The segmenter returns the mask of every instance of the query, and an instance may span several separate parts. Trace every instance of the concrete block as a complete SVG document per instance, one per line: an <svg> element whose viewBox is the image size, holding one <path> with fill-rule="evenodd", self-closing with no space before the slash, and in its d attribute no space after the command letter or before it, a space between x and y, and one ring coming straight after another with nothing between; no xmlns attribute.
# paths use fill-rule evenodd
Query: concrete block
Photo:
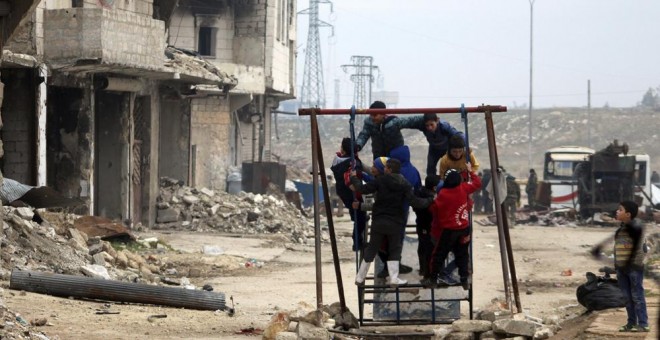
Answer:
<svg viewBox="0 0 660 340"><path fill-rule="evenodd" d="M452 329L456 332L478 332L478 333L487 331L492 330L492 322L484 320L457 320L452 323Z"/></svg>
<svg viewBox="0 0 660 340"><path fill-rule="evenodd" d="M277 333L275 340L297 340L297 334L294 332L281 332Z"/></svg>
<svg viewBox="0 0 660 340"><path fill-rule="evenodd" d="M537 324L527 321L519 320L504 319L493 322L493 331L498 334L523 335L521 336L532 337L536 334Z"/></svg>
<svg viewBox="0 0 660 340"><path fill-rule="evenodd" d="M157 217L156 222L159 223L165 223L178 221L180 212L176 209L172 208L168 209L157 210Z"/></svg>
<svg viewBox="0 0 660 340"><path fill-rule="evenodd" d="M504 311L483 311L479 314L478 319L485 320L493 322L497 320L503 319L507 319L511 317L511 312L507 310L502 310Z"/></svg>
<svg viewBox="0 0 660 340"><path fill-rule="evenodd" d="M453 332L449 334L443 339L448 340L473 340L476 338L475 337L474 333L470 332Z"/></svg>
<svg viewBox="0 0 660 340"><path fill-rule="evenodd" d="M484 332L479 335L479 340L483 340L498 339L500 338L491 330L491 331Z"/></svg>
<svg viewBox="0 0 660 340"><path fill-rule="evenodd" d="M325 340L329 339L329 334L328 330L322 327L317 327L313 325L306 322L299 322L296 330L297 336L298 334L298 339L305 340Z"/></svg>

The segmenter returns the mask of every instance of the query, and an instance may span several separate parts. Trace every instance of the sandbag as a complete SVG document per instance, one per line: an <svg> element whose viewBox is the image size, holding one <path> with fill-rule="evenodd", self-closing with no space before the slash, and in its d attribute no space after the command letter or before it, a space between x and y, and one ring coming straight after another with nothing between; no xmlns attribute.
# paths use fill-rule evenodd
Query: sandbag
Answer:
<svg viewBox="0 0 660 340"><path fill-rule="evenodd" d="M578 302L590 311L595 311L613 308L625 307L627 301L620 289L617 280L606 275L604 276L596 276L594 273L586 272L587 282L581 285L577 289L576 294Z"/></svg>

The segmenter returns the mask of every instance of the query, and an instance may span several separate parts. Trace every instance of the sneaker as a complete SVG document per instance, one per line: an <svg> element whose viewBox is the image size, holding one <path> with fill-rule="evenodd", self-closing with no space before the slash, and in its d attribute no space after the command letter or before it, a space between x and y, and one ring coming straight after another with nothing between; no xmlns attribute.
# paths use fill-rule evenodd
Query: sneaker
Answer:
<svg viewBox="0 0 660 340"><path fill-rule="evenodd" d="M650 332L650 327L648 326L638 326L636 327L637 331L642 332Z"/></svg>
<svg viewBox="0 0 660 340"><path fill-rule="evenodd" d="M637 327L633 325L629 325L627 324L623 326L622 325L619 329L619 332L635 332L637 331Z"/></svg>
<svg viewBox="0 0 660 340"><path fill-rule="evenodd" d="M396 278L394 281L390 280L389 283L391 287L396 287L400 285L406 285L408 281L400 278Z"/></svg>
<svg viewBox="0 0 660 340"><path fill-rule="evenodd" d="M452 286L452 284L451 283L446 281L444 278L438 277L435 281L435 286L438 287L445 287Z"/></svg>

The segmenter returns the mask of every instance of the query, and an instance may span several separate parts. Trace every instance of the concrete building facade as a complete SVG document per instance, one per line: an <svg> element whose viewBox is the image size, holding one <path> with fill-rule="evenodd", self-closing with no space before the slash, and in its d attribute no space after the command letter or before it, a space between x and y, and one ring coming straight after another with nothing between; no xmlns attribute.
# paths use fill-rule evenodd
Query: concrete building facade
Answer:
<svg viewBox="0 0 660 340"><path fill-rule="evenodd" d="M168 46L168 25L178 2L174 0L43 0L26 9L25 18L5 43L0 71L5 87L5 98L0 113L7 123L1 128L0 135L6 146L0 164L2 172L25 184L50 186L66 196L80 198L85 202L76 212L103 216L124 221L130 225L138 223L150 225L156 220L156 199L159 193L159 179L163 176L175 177L188 184L223 189L223 173L236 157L226 142L234 132L230 91L239 83L232 74L191 53ZM227 112L223 116L214 112Z"/></svg>
<svg viewBox="0 0 660 340"><path fill-rule="evenodd" d="M295 94L295 78L296 4L294 0L278 0L274 1L258 0L235 1L199 0L181 0L170 20L170 33L168 43L180 48L194 51L219 68L237 77L238 83L226 96L222 96L193 99L191 109L191 142L193 146L194 169L193 184L224 190L226 186L227 167L240 166L244 163L268 163L272 161L271 152L272 111L278 106L280 101L293 98Z"/></svg>

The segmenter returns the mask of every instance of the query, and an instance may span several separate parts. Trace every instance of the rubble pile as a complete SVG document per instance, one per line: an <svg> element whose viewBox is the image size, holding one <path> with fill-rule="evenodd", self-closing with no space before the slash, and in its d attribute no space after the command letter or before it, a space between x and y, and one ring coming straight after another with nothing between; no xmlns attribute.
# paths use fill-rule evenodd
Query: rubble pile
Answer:
<svg viewBox="0 0 660 340"><path fill-rule="evenodd" d="M0 280L10 281L12 269L30 270L61 274L82 275L127 281L152 283L160 281L156 273L160 272L159 268L148 260L128 250L116 250L108 241L103 241L98 237L88 238L86 234L74 228L74 221L81 216L70 214L44 212L36 216L31 208L21 208L1 207L2 211L2 231L0 242ZM17 339L50 339L37 328L45 325L44 319L36 320L26 320L21 315L7 309L0 298L0 338Z"/></svg>
<svg viewBox="0 0 660 340"><path fill-rule="evenodd" d="M54 338L50 338L43 333L39 331L40 327L47 325L48 321L47 319L37 319L28 321L19 314L13 312L7 309L3 302L0 299L0 323L2 326L0 330L0 339L38 339L43 340L56 339Z"/></svg>
<svg viewBox="0 0 660 340"><path fill-rule="evenodd" d="M76 241L67 235L63 224L51 224L45 220L40 223L33 221L34 214L31 208L15 208L3 207L3 225L2 238L0 242L0 279L8 281L12 268L31 269L66 274L80 273L80 268L88 263L87 254L76 247Z"/></svg>
<svg viewBox="0 0 660 340"><path fill-rule="evenodd" d="M74 227L74 223L80 216L71 214L45 213L35 216L31 208L17 208L3 207L3 230L0 242L0 279L9 280L12 269L29 270L75 275L80 275L134 282L154 283L160 281L161 263L153 256L144 257L125 248L125 244L113 244L98 237L89 237ZM39 224L33 220L40 220Z"/></svg>
<svg viewBox="0 0 660 340"><path fill-rule="evenodd" d="M419 338L450 339L530 339L539 340L551 338L561 330L562 315L553 314L540 319L523 313L513 314L510 310L506 309L501 301L494 299L493 304L479 311L475 320L458 319L450 325L432 329L432 333L419 333ZM377 331L360 329L359 322L348 309L342 313L339 302L331 305L326 305L320 310L315 310L310 306L300 304L297 310L289 311L277 311L273 316L268 326L263 332L263 339L312 339L353 338L378 338L388 333ZM579 308L575 311L559 311L572 318L584 311ZM332 333L337 330L347 331L345 338L341 333Z"/></svg>
<svg viewBox="0 0 660 340"><path fill-rule="evenodd" d="M183 229L195 231L216 231L245 234L285 234L292 242L302 244L313 244L314 232L313 223L307 218L292 204L271 194L265 195L241 192L237 195L221 192L217 192L204 188L198 189L185 186L175 180L168 178L162 178L160 193L157 205L157 216L155 228L160 229Z"/></svg>

